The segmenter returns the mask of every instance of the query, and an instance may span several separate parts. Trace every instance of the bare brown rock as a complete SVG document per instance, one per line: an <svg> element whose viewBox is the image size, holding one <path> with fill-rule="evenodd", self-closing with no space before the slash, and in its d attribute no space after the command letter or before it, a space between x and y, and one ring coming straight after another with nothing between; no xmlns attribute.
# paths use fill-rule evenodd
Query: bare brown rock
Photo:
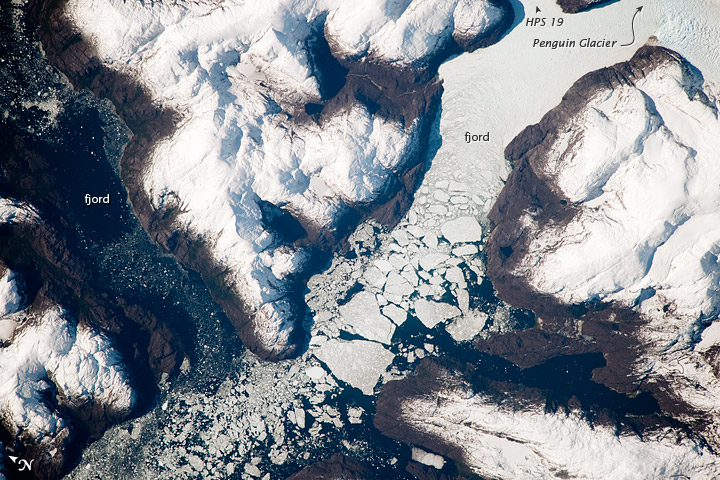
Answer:
<svg viewBox="0 0 720 480"><path fill-rule="evenodd" d="M287 480L376 480L378 478L373 475L358 461L339 453L337 453L327 459L308 466L304 468L300 471L288 477Z"/></svg>

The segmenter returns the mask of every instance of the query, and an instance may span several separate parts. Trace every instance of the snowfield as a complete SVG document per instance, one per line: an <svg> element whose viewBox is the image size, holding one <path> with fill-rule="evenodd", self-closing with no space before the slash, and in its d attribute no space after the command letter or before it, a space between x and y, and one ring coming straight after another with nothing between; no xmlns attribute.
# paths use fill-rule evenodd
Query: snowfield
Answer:
<svg viewBox="0 0 720 480"><path fill-rule="evenodd" d="M326 39L335 56L350 66L363 63L368 66L361 76L372 78L372 68L384 68L383 75L418 74L429 68L455 43L470 49L500 26L509 12L486 0L473 2L428 0L405 2L378 0L370 2L296 0L204 2L127 2L116 0L70 0L65 11L82 35L93 43L103 64L140 80L160 105L178 111L183 118L171 136L157 143L148 160L143 185L156 212L180 207L175 227L209 246L216 262L229 272L227 281L256 318L255 335L262 349L282 352L294 327L298 308L287 296L292 281L308 269L309 249L295 245L270 225L261 206L271 204L293 215L309 232L331 232L357 206L386 202L402 186L401 175L421 162L422 126L429 122L421 106L418 116L403 113L404 103L398 99L395 117L377 114L372 103L356 98L317 119L305 115L303 105L324 102L329 88L312 46Z"/></svg>
<svg viewBox="0 0 720 480"><path fill-rule="evenodd" d="M528 258L519 270L538 290L552 294L568 304L592 299L619 300L632 305L644 289L654 289L682 315L712 314L718 311L718 272L714 259L720 238L720 193L717 189L720 173L716 163L716 153L720 147L720 125L716 101L711 92L701 90L702 78L698 75L691 76L678 62L657 68L634 85L605 90L597 94L569 125L569 131L558 138L541 173L552 179L567 199L581 210L569 225L544 229L530 247L534 258Z"/></svg>
<svg viewBox="0 0 720 480"><path fill-rule="evenodd" d="M713 445L719 442L717 404L720 387L714 355L706 353L720 342L712 326L720 312L720 269L717 258L720 248L720 171L717 167L717 153L720 148L720 124L717 99L698 71L674 54L666 54L659 65L652 65L631 81L600 87L579 111L556 127L558 133L541 158L531 163L538 177L572 206L574 213L569 221L541 220L528 210L520 219L530 244L510 274L523 279L537 292L549 295L566 304L601 301L614 303L639 312L648 323L636 332L641 354L633 369L638 376L667 384L672 396L708 419L707 438Z"/></svg>
<svg viewBox="0 0 720 480"><path fill-rule="evenodd" d="M409 428L441 440L461 456L460 460L475 473L484 477L503 479L540 479L573 478L585 480L616 479L699 478L713 478L720 467L717 457L708 450L687 439L682 439L672 429L663 429L641 438L633 435L617 435L614 429L601 425L590 425L578 412L562 413L545 413L542 408L519 408L498 404L495 400L474 392L466 385L450 385L430 396L420 396L404 401L398 415L401 422Z"/></svg>
<svg viewBox="0 0 720 480"><path fill-rule="evenodd" d="M7 268L0 278L0 343L10 339L17 325L17 321L14 314L21 310L25 300L22 293L23 284L19 274L11 269Z"/></svg>
<svg viewBox="0 0 720 480"><path fill-rule="evenodd" d="M54 438L70 427L58 411L51 410L42 399L46 391L54 385L70 407L93 403L100 404L109 415L122 415L130 412L135 402L135 395L121 359L107 338L94 329L74 322L66 311L55 306L29 324L15 337L10 345L0 350L0 358L3 368L0 372L0 408L6 425L14 435L26 435L34 443L41 444L45 437Z"/></svg>

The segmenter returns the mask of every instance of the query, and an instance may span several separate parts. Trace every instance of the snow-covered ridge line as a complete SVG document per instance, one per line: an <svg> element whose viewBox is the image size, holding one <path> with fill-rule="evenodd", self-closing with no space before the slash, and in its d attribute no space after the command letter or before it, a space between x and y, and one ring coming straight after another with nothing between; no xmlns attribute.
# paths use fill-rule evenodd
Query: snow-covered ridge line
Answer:
<svg viewBox="0 0 720 480"><path fill-rule="evenodd" d="M167 137L159 139L150 134L126 151L124 175L137 214L156 239L191 267L201 272L249 347L262 356L277 359L292 354L305 336L297 322L304 313L302 302L291 294L312 273L316 251L328 252L368 214L392 223L406 207L422 169L428 136L441 89L435 78L435 68L446 55L495 42L512 21L512 10L505 0L466 1L359 2L320 1L226 2L221 10L212 4L186 2L141 4L106 0L70 0L64 8L65 15L87 43L76 61L106 68L101 75L141 82L158 109L179 112L179 122ZM121 115L135 119L148 105L125 107L120 88L97 87L115 101ZM58 58L77 47L63 39ZM82 77L92 68L72 69Z"/></svg>
<svg viewBox="0 0 720 480"><path fill-rule="evenodd" d="M595 373L597 379L623 392L653 391L664 411L699 430L713 446L719 444L717 408L720 391L715 360L718 340L713 326L720 309L717 281L720 275L715 259L720 246L718 223L720 204L716 186L720 176L715 157L720 145L720 124L717 99L698 71L678 54L662 48L645 46L629 61L584 76L568 91L561 104L546 115L539 124L527 128L507 147L506 154L516 165L490 216L496 225L491 235L489 272L502 296L512 303L532 308L543 318L542 327L595 344L606 354L609 366Z"/></svg>
<svg viewBox="0 0 720 480"><path fill-rule="evenodd" d="M112 341L94 327L80 322L64 308L56 305L40 294L29 308L20 303L0 316L0 325L10 323L11 327L0 349L0 423L15 440L10 445L14 453L36 461L34 471L42 478L55 478L68 467L67 451L73 443L84 441L77 434L77 421L87 431L98 435L106 425L126 417L135 407L137 396L122 358ZM22 282L19 274L6 268L12 282Z"/></svg>
<svg viewBox="0 0 720 480"><path fill-rule="evenodd" d="M617 434L614 426L589 423L581 413L571 408L554 412L545 412L545 399L536 392L527 392L529 399L518 398L518 391L509 395L475 390L455 371L426 364L421 375L428 378L412 377L386 385L379 399L375 423L386 434L424 446L454 459L481 477L503 479L541 479L572 478L582 479L621 478L646 479L684 477L707 479L713 478L720 463L717 456L682 433L667 427L644 433L642 438L634 433Z"/></svg>

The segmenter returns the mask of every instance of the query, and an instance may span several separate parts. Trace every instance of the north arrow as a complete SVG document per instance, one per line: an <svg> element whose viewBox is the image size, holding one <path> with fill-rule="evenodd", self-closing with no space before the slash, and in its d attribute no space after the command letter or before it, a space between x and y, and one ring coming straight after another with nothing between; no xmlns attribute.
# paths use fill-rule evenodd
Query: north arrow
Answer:
<svg viewBox="0 0 720 480"><path fill-rule="evenodd" d="M629 43L621 45L622 46L628 46L632 45L635 41L634 22L637 15L642 11L643 7L644 6L639 6L636 10L632 18L631 24L632 34L632 41Z"/></svg>

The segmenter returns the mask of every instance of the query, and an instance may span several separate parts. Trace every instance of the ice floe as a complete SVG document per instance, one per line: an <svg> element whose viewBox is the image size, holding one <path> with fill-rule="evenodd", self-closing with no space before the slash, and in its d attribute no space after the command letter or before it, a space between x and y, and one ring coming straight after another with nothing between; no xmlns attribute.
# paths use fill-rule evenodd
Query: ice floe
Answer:
<svg viewBox="0 0 720 480"><path fill-rule="evenodd" d="M325 363L337 378L359 389L366 395L372 395L376 385L393 360L395 355L378 343L362 340L347 341L338 339L331 339L312 352L320 360Z"/></svg>
<svg viewBox="0 0 720 480"><path fill-rule="evenodd" d="M414 302L414 308L415 314L418 318L427 328L432 329L438 324L454 317L460 314L460 310L456 307L447 303L424 299L419 299Z"/></svg>

